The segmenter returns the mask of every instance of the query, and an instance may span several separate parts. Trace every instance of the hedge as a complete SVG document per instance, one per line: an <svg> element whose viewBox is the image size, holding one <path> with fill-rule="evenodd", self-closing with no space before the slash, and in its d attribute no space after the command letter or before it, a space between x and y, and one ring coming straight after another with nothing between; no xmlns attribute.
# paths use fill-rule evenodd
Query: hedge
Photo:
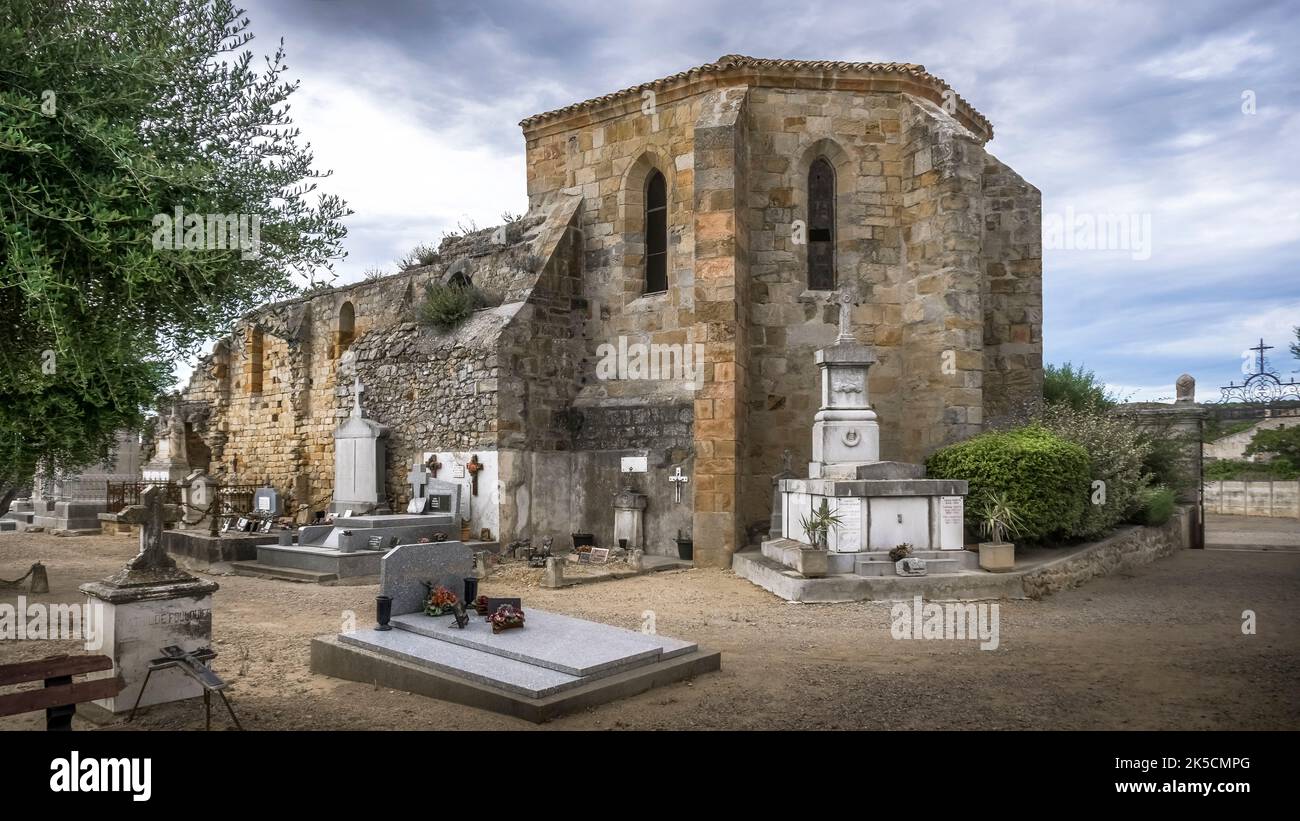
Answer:
<svg viewBox="0 0 1300 821"><path fill-rule="evenodd" d="M1085 449L1058 437L1039 426L1032 425L1008 431L987 433L936 451L925 461L929 477L941 479L965 479L971 484L966 509L970 522L975 519L982 498L991 491L1003 494L1024 519L1024 528L1014 538L1031 541L1068 537L1082 517L1090 494L1089 458Z"/></svg>

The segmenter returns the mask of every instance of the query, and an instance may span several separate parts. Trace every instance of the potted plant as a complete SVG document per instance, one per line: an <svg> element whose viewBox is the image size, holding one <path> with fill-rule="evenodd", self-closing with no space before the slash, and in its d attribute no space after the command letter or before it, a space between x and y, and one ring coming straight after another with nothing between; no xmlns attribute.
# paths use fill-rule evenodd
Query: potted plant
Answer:
<svg viewBox="0 0 1300 821"><path fill-rule="evenodd" d="M982 569L991 572L1007 572L1014 569L1014 544L1005 540L1009 536L1014 537L1023 527L1023 519L1003 493L989 493L977 509L979 528L982 534L991 541L979 543L979 564Z"/></svg>
<svg viewBox="0 0 1300 821"><path fill-rule="evenodd" d="M800 525L810 546L799 548L796 555L796 571L807 577L825 576L829 569L828 534L832 528L838 530L842 522L841 516L830 511L827 499L822 499L820 506L809 516L801 517Z"/></svg>

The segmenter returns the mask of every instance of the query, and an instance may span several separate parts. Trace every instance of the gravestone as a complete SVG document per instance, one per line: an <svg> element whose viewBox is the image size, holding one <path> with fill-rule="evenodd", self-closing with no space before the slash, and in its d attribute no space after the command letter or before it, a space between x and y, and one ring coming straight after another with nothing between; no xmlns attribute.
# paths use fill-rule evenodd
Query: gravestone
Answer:
<svg viewBox="0 0 1300 821"><path fill-rule="evenodd" d="M187 453L185 423L178 403L173 405L164 433L158 440L153 458L142 469L143 480L168 483L182 481L190 472Z"/></svg>
<svg viewBox="0 0 1300 821"><path fill-rule="evenodd" d="M399 545L385 554L380 563L380 594L392 598L392 616L422 611L427 595L427 583L443 586L458 593L463 589L463 580L471 575L474 564L474 553L470 547L458 541Z"/></svg>
<svg viewBox="0 0 1300 821"><path fill-rule="evenodd" d="M354 402L351 414L335 432L335 468L334 495L329 512L342 513L350 510L355 515L387 512L384 491L386 464L386 442L390 428L364 417L359 398L364 389L359 380L354 382L353 390Z"/></svg>
<svg viewBox="0 0 1300 821"><path fill-rule="evenodd" d="M282 511L280 498L277 489L270 487L264 487L255 490L253 501L253 507L255 511L268 514L273 517L278 517Z"/></svg>
<svg viewBox="0 0 1300 821"><path fill-rule="evenodd" d="M425 488L425 493L428 500L426 512L430 514L450 515L452 523L459 523L461 516L460 484L436 479L429 479Z"/></svg>
<svg viewBox="0 0 1300 821"><path fill-rule="evenodd" d="M423 514L428 511L430 499L427 494L429 481L432 477L428 468L421 462L417 460L405 479L411 486L411 498L407 507L407 512L411 514Z"/></svg>
<svg viewBox="0 0 1300 821"><path fill-rule="evenodd" d="M114 664L113 670L90 678L118 675L125 686L116 696L93 703L111 713L120 713L131 709L148 673L149 662L160 654L161 648L174 645L189 653L212 645L212 593L219 588L214 581L199 579L179 568L162 546L164 519L172 506L163 504L161 488L149 485L141 494L141 505L128 507L122 514L124 521L141 525L140 552L117 573L101 581L84 584L79 589L88 596L88 606L102 609L104 645ZM145 706L203 695L202 686L178 670L162 670L154 673L140 704Z"/></svg>

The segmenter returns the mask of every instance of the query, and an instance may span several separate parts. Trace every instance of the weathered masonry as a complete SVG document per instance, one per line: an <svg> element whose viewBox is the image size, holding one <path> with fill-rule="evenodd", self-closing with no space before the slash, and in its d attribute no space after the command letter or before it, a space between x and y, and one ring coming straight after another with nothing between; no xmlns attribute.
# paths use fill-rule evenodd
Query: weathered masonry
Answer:
<svg viewBox="0 0 1300 821"><path fill-rule="evenodd" d="M303 504L329 500L334 427L350 412L353 377L361 380L366 415L389 427L388 485L395 510L406 501L405 476L413 461L433 453L444 478L463 483L473 526L502 539L590 532L606 545L613 538L613 497L628 480L646 497L646 550L670 554L677 533L693 536L697 564L719 566L767 525L774 475L788 447L796 464L809 461L809 421L820 402L812 352L836 340L839 293L851 293L853 334L878 355L868 390L882 417L881 459L916 461L1041 395L1041 208L1039 192L985 150L993 127L942 81L915 64L765 60L732 55L685 72L524 120L529 212L518 222L445 241L432 265L303 297L256 312L206 360L183 395L192 464L241 481L268 481ZM415 320L425 282L472 281L492 305L452 331L442 333ZM625 457L644 457L645 471L622 475ZM481 466L474 495L464 468L473 456ZM669 482L678 467L687 483Z"/></svg>

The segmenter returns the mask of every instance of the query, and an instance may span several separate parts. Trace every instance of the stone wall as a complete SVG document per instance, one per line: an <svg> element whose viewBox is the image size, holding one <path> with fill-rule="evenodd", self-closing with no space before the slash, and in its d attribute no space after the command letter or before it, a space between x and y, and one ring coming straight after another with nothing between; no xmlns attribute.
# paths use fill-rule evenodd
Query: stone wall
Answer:
<svg viewBox="0 0 1300 821"><path fill-rule="evenodd" d="M1024 591L1030 598L1038 599L1055 592L1076 587L1093 578L1144 565L1192 545L1192 532L1194 515L1188 507L1180 507L1165 525L1158 527L1125 527L1109 537L1063 559L1049 563L1025 574L1022 579Z"/></svg>

